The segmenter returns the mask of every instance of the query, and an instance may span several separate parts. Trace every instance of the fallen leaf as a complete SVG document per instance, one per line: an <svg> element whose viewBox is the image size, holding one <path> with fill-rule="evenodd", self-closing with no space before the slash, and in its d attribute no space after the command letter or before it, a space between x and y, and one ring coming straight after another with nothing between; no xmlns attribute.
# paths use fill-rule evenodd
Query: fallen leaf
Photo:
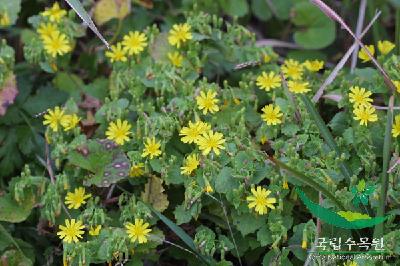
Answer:
<svg viewBox="0 0 400 266"><path fill-rule="evenodd" d="M161 212L163 211L168 207L169 203L167 196L164 192L165 190L162 185L163 181L162 179L155 176L151 176L148 181L149 182L145 185L145 189L144 192L142 192L141 196L143 201L151 204L156 210Z"/></svg>
<svg viewBox="0 0 400 266"><path fill-rule="evenodd" d="M18 91L15 76L12 74L5 82L3 87L0 88L0 116L4 116L6 112L8 107L12 104L13 104L16 97L18 95Z"/></svg>
<svg viewBox="0 0 400 266"><path fill-rule="evenodd" d="M130 12L131 7L130 2L130 0L101 0L95 5L94 16L95 21L98 25L102 25L104 24L110 20L115 18L120 19L122 19L127 16Z"/></svg>

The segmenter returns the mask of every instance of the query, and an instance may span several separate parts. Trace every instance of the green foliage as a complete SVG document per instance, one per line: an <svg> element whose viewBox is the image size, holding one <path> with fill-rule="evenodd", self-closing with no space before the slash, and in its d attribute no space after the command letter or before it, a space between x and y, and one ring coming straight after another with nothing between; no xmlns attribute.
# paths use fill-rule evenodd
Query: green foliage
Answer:
<svg viewBox="0 0 400 266"><path fill-rule="evenodd" d="M393 254L399 254L399 210L398 163L399 143L395 135L397 107L392 115L385 108L373 109L377 120L362 126L355 113L356 107L349 94L351 86L360 86L372 92L373 105L388 106L390 96L379 73L367 63L359 66L351 74L346 68L340 72L317 104L310 100L343 50L343 44L353 43L342 34L336 35L335 23L307 1L234 1L228 0L208 1L129 1L130 7L115 1L60 1L60 18L43 15L42 10L53 8L43 1L24 1L19 11L19 1L12 1L0 6L0 20L5 7L10 14L12 25L4 26L0 50L0 194L0 258L10 265L87 265L91 264L134 265L170 264L207 265L303 265L316 237L351 237L353 233L372 238L372 232L366 230L352 231L339 228L360 229L380 223L387 249ZM377 59L394 81L400 80L399 61L393 50L385 56L376 46ZM49 43L50 33L42 32L47 24L57 28L48 30L63 36L66 45L55 52ZM73 219L83 225L76 242L62 236ZM355 4L345 1L339 6L350 26L355 24ZM129 49L126 40L136 31L146 37L142 49ZM173 31L183 24L189 26L190 37L181 39L179 47L173 43ZM275 88L262 89L260 77L273 71L279 81ZM260 46L259 39L264 42L297 47L297 52ZM271 124L265 106L279 107L281 115ZM326 64L318 70L312 70L303 60L324 59ZM298 94L293 88L293 82L307 82L308 93ZM299 81L288 70L289 58L296 59L294 71L303 71ZM381 1L375 5L390 15L387 7L396 1ZM378 33L390 36L391 32L377 22ZM94 21L101 26L101 35L86 11L94 11ZM316 217L324 221L320 227L315 221ZM197 126L198 136L189 130ZM367 36L368 43L377 43Z"/></svg>
<svg viewBox="0 0 400 266"><path fill-rule="evenodd" d="M336 32L336 28L334 22L329 18L325 14L312 4L305 2L298 2L294 7L293 11L296 15L292 18L293 24L301 28L296 32L294 34L294 39L296 43L307 49L320 49L325 47L331 44L335 40Z"/></svg>

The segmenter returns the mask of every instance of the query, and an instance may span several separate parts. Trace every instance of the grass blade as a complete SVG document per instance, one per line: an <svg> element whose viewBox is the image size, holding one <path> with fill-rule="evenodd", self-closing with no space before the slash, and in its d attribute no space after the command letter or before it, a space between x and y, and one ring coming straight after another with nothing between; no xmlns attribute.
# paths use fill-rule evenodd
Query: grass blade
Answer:
<svg viewBox="0 0 400 266"><path fill-rule="evenodd" d="M330 148L330 149L335 151L338 157L340 157L341 153L332 135L319 114L316 109L312 102L310 100L306 95L302 95L300 96L308 112L312 118L315 122L321 134L321 135ZM343 176L347 178L348 180L352 175L351 171L350 169L345 162L341 162L340 165L340 170Z"/></svg>
<svg viewBox="0 0 400 266"><path fill-rule="evenodd" d="M108 48L109 48L109 44L108 43L98 30L96 26L89 15L85 10L80 1L78 0L65 0L69 5L78 15L89 27Z"/></svg>
<svg viewBox="0 0 400 266"><path fill-rule="evenodd" d="M322 193L334 203L339 209L344 210L345 210L345 208L343 204L339 201L337 199L334 194L321 185L312 178L294 169L277 159L273 157L269 157L270 162L271 161L280 168L285 170L289 172L299 181L311 187L318 192Z"/></svg>
<svg viewBox="0 0 400 266"><path fill-rule="evenodd" d="M192 238L181 228L172 221L162 214L150 206L149 207L159 218L165 224L186 244L196 255L208 265L213 265L214 262L212 258L206 257L200 253L196 247Z"/></svg>
<svg viewBox="0 0 400 266"><path fill-rule="evenodd" d="M391 154L392 133L391 132L393 120L393 114L394 96L392 95L389 100L389 107L390 107L387 111L387 119L385 133L383 151L383 160L381 180L381 191L380 195L378 208L377 212L377 216L384 216L387 195L388 185L388 172ZM374 231L374 237L379 238L383 236L383 229L384 223L379 223L381 224L376 225Z"/></svg>

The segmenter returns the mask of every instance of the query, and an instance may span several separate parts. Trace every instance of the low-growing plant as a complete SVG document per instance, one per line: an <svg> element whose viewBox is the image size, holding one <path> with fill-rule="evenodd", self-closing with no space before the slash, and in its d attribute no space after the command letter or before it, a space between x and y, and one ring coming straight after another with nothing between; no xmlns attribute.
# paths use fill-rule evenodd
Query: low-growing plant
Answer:
<svg viewBox="0 0 400 266"><path fill-rule="evenodd" d="M400 90L399 56L395 53L395 44L388 40L368 45L357 54L361 62L353 73L343 69L325 90L319 103L311 100L332 70L323 60L308 59L302 62L289 57L282 58L270 48L256 46L256 35L236 21L228 21L197 8L186 11L182 22L118 32L110 42L110 49L96 37L86 30L74 10L64 9L56 2L29 19L30 28L21 32L25 62L14 65L14 50L5 39L0 42L0 138L0 176L10 176L17 169L23 168L21 175L0 182L0 265L88 265L92 264L133 265L173 264L180 265L307 265L318 238L355 238L384 239L387 265L395 265L400 251L398 164L400 117L395 106ZM322 21L324 35L335 30L335 24L313 5L316 18ZM383 75L371 65L371 53L391 79L397 91L388 91ZM345 260L335 259L330 264L375 265L366 259ZM375 229L352 222L382 217ZM307 32L293 36L299 42L307 40ZM295 25L304 26L307 20L299 15ZM97 10L94 15L98 22L107 18ZM333 225L330 216L347 223ZM318 216L313 210L324 212L328 218ZM299 14L306 11L306 7L297 7ZM114 17L123 16L124 6ZM317 259L314 265L328 265ZM238 15L232 4L228 10ZM319 209L313 209L313 202L319 203ZM343 229L355 225L354 230ZM14 20L2 25L14 24Z"/></svg>

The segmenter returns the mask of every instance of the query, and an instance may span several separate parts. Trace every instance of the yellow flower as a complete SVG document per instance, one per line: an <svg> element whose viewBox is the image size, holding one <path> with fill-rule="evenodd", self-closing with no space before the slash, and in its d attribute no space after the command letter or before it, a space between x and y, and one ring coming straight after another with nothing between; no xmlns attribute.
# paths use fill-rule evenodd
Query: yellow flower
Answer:
<svg viewBox="0 0 400 266"><path fill-rule="evenodd" d="M208 184L207 186L206 184L206 188L205 186L204 190L207 194L208 193L212 193L213 191L213 190L212 186Z"/></svg>
<svg viewBox="0 0 400 266"><path fill-rule="evenodd" d="M49 17L50 21L53 22L60 22L63 17L67 14L66 10L61 9L58 3L59 2L55 2L51 8L47 8L44 12L40 13L45 17Z"/></svg>
<svg viewBox="0 0 400 266"><path fill-rule="evenodd" d="M269 63L272 59L272 57L268 54L264 54L263 57L263 62L265 63Z"/></svg>
<svg viewBox="0 0 400 266"><path fill-rule="evenodd" d="M127 62L126 52L125 48L124 50L121 43L117 43L116 45L112 45L111 47L111 51L106 51L105 55L110 59L111 63L118 62Z"/></svg>
<svg viewBox="0 0 400 266"><path fill-rule="evenodd" d="M148 235L151 231L152 230L147 227L149 227L149 223L144 223L143 219L135 219L135 224L129 223L125 224L126 231L132 243L136 241L141 244L142 243L147 243L148 239L147 237Z"/></svg>
<svg viewBox="0 0 400 266"><path fill-rule="evenodd" d="M365 49L361 48L358 54L358 56L364 63L366 62L371 61L371 59L368 55ZM372 56L374 56L375 53L375 49L373 45L367 45L365 46L368 51L369 51Z"/></svg>
<svg viewBox="0 0 400 266"><path fill-rule="evenodd" d="M94 236L96 236L100 234L100 231L102 227L102 225L99 225L95 226L91 226L89 231L89 235Z"/></svg>
<svg viewBox="0 0 400 266"><path fill-rule="evenodd" d="M263 146L267 141L268 140L266 135L262 135L260 139L260 142Z"/></svg>
<svg viewBox="0 0 400 266"><path fill-rule="evenodd" d="M378 49L382 55L384 55L388 54L391 50L395 48L395 44L387 40L383 40L385 41L378 41Z"/></svg>
<svg viewBox="0 0 400 266"><path fill-rule="evenodd" d="M160 142L156 142L155 137L152 138L147 138L146 140L145 147L141 156L144 157L150 157L150 159L153 159L153 157L157 157L162 154L160 149L161 145Z"/></svg>
<svg viewBox="0 0 400 266"><path fill-rule="evenodd" d="M64 115L61 121L61 125L64 127L64 131L68 131L75 128L78 124L80 120L80 118L75 114L71 114L73 115Z"/></svg>
<svg viewBox="0 0 400 266"><path fill-rule="evenodd" d="M353 103L354 107L357 107L361 105L364 106L366 106L370 105L373 100L369 97L373 94L372 93L364 88L361 88L357 86L355 86L350 88L349 99L350 102Z"/></svg>
<svg viewBox="0 0 400 266"><path fill-rule="evenodd" d="M283 181L282 188L285 189L289 189L289 186L287 181Z"/></svg>
<svg viewBox="0 0 400 266"><path fill-rule="evenodd" d="M355 114L354 119L358 121L359 120L360 125L366 125L367 127L368 122L374 122L378 120L377 115L375 112L375 108L371 105L367 106L360 106L354 109L353 113Z"/></svg>
<svg viewBox="0 0 400 266"><path fill-rule="evenodd" d="M5 13L0 13L0 27L4 27L9 26L11 22L9 17L8 13L4 12Z"/></svg>
<svg viewBox="0 0 400 266"><path fill-rule="evenodd" d="M61 239L68 243L72 243L73 242L77 243L84 233L83 229L85 228L81 221L76 221L75 219L71 219L71 220L66 219L65 222L65 226L61 225L59 227L60 231L56 233L59 237Z"/></svg>
<svg viewBox="0 0 400 266"><path fill-rule="evenodd" d="M130 32L126 35L123 38L122 44L129 55L135 55L141 53L147 45L147 39L144 33L141 33L137 31L133 32Z"/></svg>
<svg viewBox="0 0 400 266"><path fill-rule="evenodd" d="M309 84L308 82L292 81L288 81L288 88L290 92L292 92L296 94L301 94L309 92L311 89L308 88Z"/></svg>
<svg viewBox="0 0 400 266"><path fill-rule="evenodd" d="M182 42L183 43L193 38L191 31L190 33L191 27L189 24L185 23L183 24L177 24L173 25L173 27L169 32L168 40L170 44L179 48Z"/></svg>
<svg viewBox="0 0 400 266"><path fill-rule="evenodd" d="M183 127L178 135L182 136L181 141L185 143L196 143L202 134L211 130L211 126L207 123L201 121L197 121L194 123L190 121L188 127Z"/></svg>
<svg viewBox="0 0 400 266"><path fill-rule="evenodd" d="M282 73L283 73L285 78L288 79L289 78L295 80L299 80L302 78L303 70L303 65L298 62L298 61L291 59L287 60L285 60L283 66L281 67Z"/></svg>
<svg viewBox="0 0 400 266"><path fill-rule="evenodd" d="M106 130L107 139L115 141L118 145L122 145L127 141L129 141L129 138L131 126L127 120L122 121L121 119L117 119L116 124L115 122L111 122L108 127L107 132Z"/></svg>
<svg viewBox="0 0 400 266"><path fill-rule="evenodd" d="M266 214L267 214L268 210L268 208L275 209L274 203L276 203L276 199L274 198L268 198L268 196L271 192L271 191L261 187L262 186L257 186L257 188L252 187L251 191L253 195L247 197L247 201L249 202L248 206L250 209L255 208L255 211L261 215Z"/></svg>
<svg viewBox="0 0 400 266"><path fill-rule="evenodd" d="M342 265L344 266L358 266L357 262L353 261L347 261L347 262Z"/></svg>
<svg viewBox="0 0 400 266"><path fill-rule="evenodd" d="M208 112L213 113L218 112L219 110L219 108L217 104L219 101L219 100L215 98L217 94L217 93L210 90L208 90L206 94L204 91L201 91L199 96L196 97L197 104L199 109L202 110L203 110L203 114L207 114Z"/></svg>
<svg viewBox="0 0 400 266"><path fill-rule="evenodd" d="M68 40L66 35L58 31L54 31L48 36L42 36L42 39L44 46L45 51L53 57L55 57L58 55L62 56L63 55L71 51L72 47Z"/></svg>
<svg viewBox="0 0 400 266"><path fill-rule="evenodd" d="M233 103L234 101L235 105L240 105L241 101L239 98L233 98Z"/></svg>
<svg viewBox="0 0 400 266"><path fill-rule="evenodd" d="M64 115L64 111L59 107L57 105L54 109L54 110L49 109L47 110L47 114L44 115L44 118L43 125L49 125L49 126L53 131L57 132L59 127L59 125L63 119Z"/></svg>
<svg viewBox="0 0 400 266"><path fill-rule="evenodd" d="M306 68L307 69L312 72L318 72L320 70L324 67L324 61L317 60L313 60L313 61L306 60L303 64Z"/></svg>
<svg viewBox="0 0 400 266"><path fill-rule="evenodd" d="M392 81L394 84L398 93L400 93L400 81L396 81L392 80Z"/></svg>
<svg viewBox="0 0 400 266"><path fill-rule="evenodd" d="M131 177L135 177L142 176L144 173L144 169L143 171L144 165L143 163L139 163L135 165L132 165L130 169L130 173L129 173Z"/></svg>
<svg viewBox="0 0 400 266"><path fill-rule="evenodd" d="M175 53L168 53L167 55L171 63L176 67L181 67L182 65L183 59L184 59L182 55L178 52L173 52Z"/></svg>
<svg viewBox="0 0 400 266"><path fill-rule="evenodd" d="M198 140L197 144L199 145L199 149L201 150L203 155L208 155L212 150L218 156L220 153L220 149L224 149L226 148L222 145L225 143L225 140L222 133L216 132L214 133L211 129L210 131L203 134Z"/></svg>
<svg viewBox="0 0 400 266"><path fill-rule="evenodd" d="M281 86L281 80L280 76L275 74L276 73L272 71L267 74L267 73L263 71L261 75L257 77L256 84L257 86L266 91L270 91L272 89L277 88Z"/></svg>
<svg viewBox="0 0 400 266"><path fill-rule="evenodd" d="M79 209L80 206L86 203L86 199L90 198L91 196L91 194L85 194L85 188L81 187L77 188L76 188L74 192L68 192L66 197L65 198L65 203L66 203L68 208L71 209Z"/></svg>
<svg viewBox="0 0 400 266"><path fill-rule="evenodd" d="M190 175L194 170L198 168L200 162L197 155L196 154L192 154L187 157L185 161L184 166L181 167L181 174L188 175Z"/></svg>
<svg viewBox="0 0 400 266"><path fill-rule="evenodd" d="M278 106L273 107L275 106L272 104L271 104L264 106L262 109L263 114L261 116L263 120L268 124L266 125L276 125L281 123L282 122L281 118L283 114L280 111L280 107Z"/></svg>
<svg viewBox="0 0 400 266"><path fill-rule="evenodd" d="M40 36L41 39L44 39L46 37L50 37L52 36L54 32L58 32L57 26L51 23L41 23L38 28L37 31Z"/></svg>
<svg viewBox="0 0 400 266"><path fill-rule="evenodd" d="M303 248L301 249L307 249L307 241L303 240L302 243L301 247Z"/></svg>
<svg viewBox="0 0 400 266"><path fill-rule="evenodd" d="M393 125L392 129L392 133L393 137L398 137L400 134L400 115L397 115L395 118L395 123Z"/></svg>

